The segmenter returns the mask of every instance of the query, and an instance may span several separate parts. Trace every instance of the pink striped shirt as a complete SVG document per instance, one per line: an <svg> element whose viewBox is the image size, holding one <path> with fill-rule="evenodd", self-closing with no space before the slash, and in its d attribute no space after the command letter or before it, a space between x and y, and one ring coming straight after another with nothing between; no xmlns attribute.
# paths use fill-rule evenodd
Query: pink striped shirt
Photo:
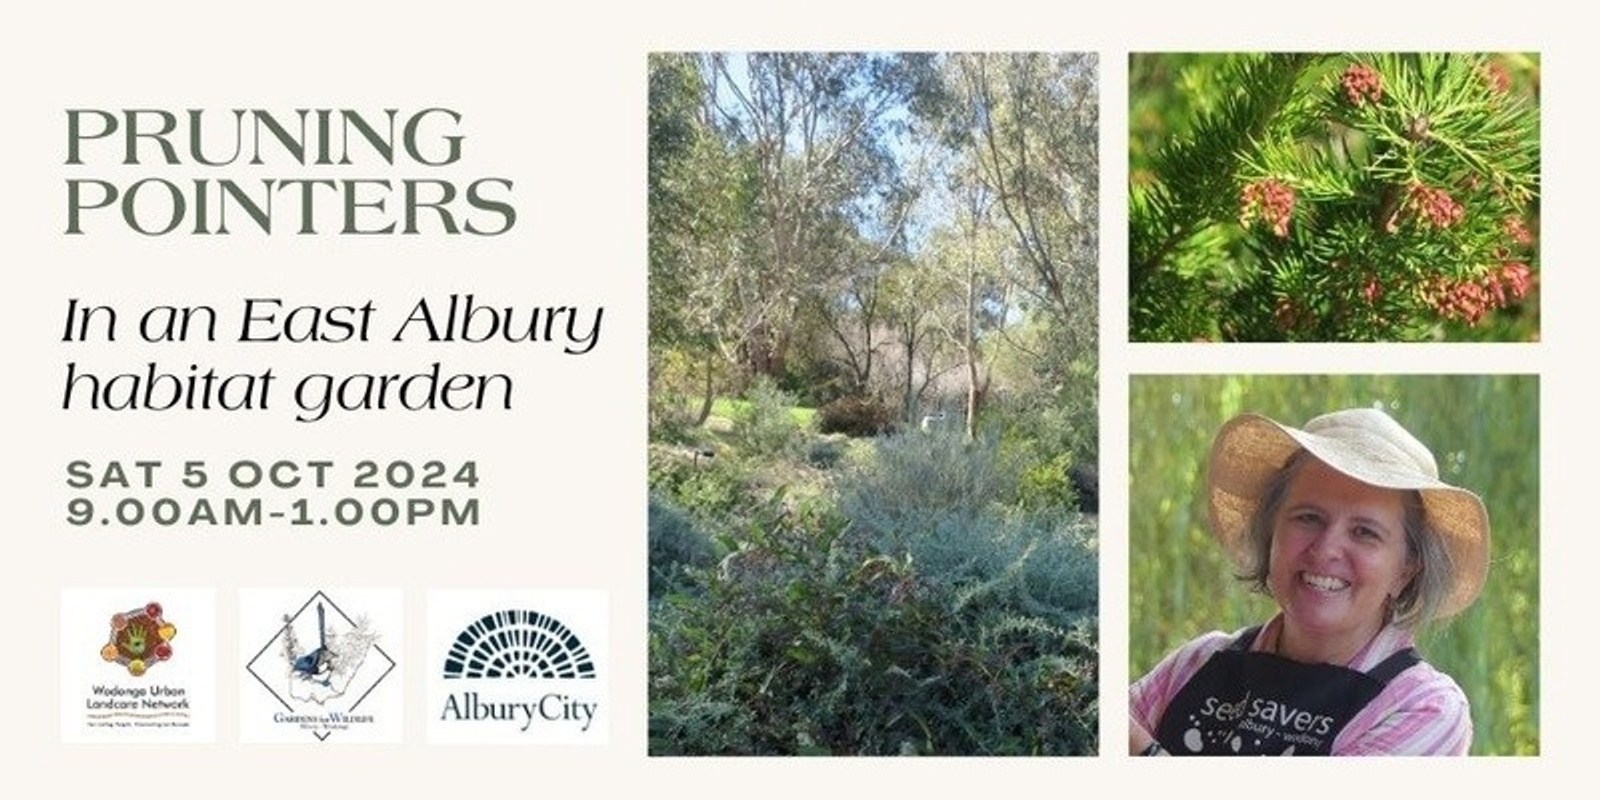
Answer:
<svg viewBox="0 0 1600 800"><path fill-rule="evenodd" d="M1331 748L1332 755L1466 755L1471 743L1473 730L1467 697L1453 679L1423 661L1394 677L1374 700L1356 714L1336 737ZM1213 631L1183 645L1130 687L1130 719L1148 732L1155 732L1169 702L1215 652L1224 648L1239 635ZM1414 644L1410 631L1388 625L1345 666L1365 673L1395 652ZM1270 650L1282 623L1281 613L1266 625L1251 646L1252 651Z"/></svg>

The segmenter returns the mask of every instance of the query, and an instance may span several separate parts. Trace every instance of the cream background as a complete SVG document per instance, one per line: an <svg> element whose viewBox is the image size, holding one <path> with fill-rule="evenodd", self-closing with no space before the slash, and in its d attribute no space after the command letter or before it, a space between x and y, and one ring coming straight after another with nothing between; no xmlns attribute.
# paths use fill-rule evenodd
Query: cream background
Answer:
<svg viewBox="0 0 1600 800"><path fill-rule="evenodd" d="M217 590L220 716L215 744L136 746L62 744L54 664L0 658L9 698L0 726L7 770L33 793L74 798L108 791L156 758L164 797L387 794L472 796L635 792L682 797L796 797L873 792L934 796L1143 788L1217 797L1248 784L1305 797L1336 796L1383 779L1419 790L1515 791L1581 775L1597 703L1585 684L1589 599L1580 592L1598 545L1581 529L1592 429L1592 326L1585 298L1597 288L1585 244L1595 178L1592 26L1553 3L1342 3L1311 6L1242 2L1057 5L1011 2L874 4L825 0L782 8L753 3L588 3L540 7L511 3L286 2L255 4L73 2L16 10L0 34L5 104L0 131L0 219L7 279L3 339L9 359L0 399L8 452L1 482L11 542L1 585L13 614L7 640L55 656L62 587L124 585L127 565L143 565L155 584ZM1543 540L1542 757L1431 764L1403 761L1279 764L1248 774L1224 761L1140 761L1120 756L1126 721L1126 514L1102 517L1102 757L1074 759L900 760L649 759L645 754L645 54L656 49L1086 49L1102 55L1102 474L1126 474L1126 376L1143 372L1533 372L1541 375L1545 519L1551 534ZM1543 342L1534 345L1431 347L1130 346L1125 343L1126 53L1162 49L1467 49L1540 51L1544 60ZM240 744L236 717L238 588L282 585L403 587L405 665L423 656L427 590L502 587L608 591L611 628L609 745L528 749L425 744L425 668L403 671L407 714L402 744L343 747ZM456 177L511 176L520 219L512 234L488 238L63 236L64 108L415 107L439 104L462 111L467 139ZM103 530L65 525L64 463L76 457L233 460L240 457L478 459L485 521L479 528L297 531ZM381 346L65 345L58 341L67 296L130 308L158 302L234 306L244 295L333 304L371 299L394 312L425 292L459 290L514 304L605 305L604 335L592 354L574 359L547 347L395 348ZM76 359L114 364L201 362L242 370L274 365L276 372L403 369L438 359L459 370L512 371L518 388L515 411L457 415L360 414L303 426L283 414L96 414L58 410L65 362ZM1102 487L1107 510L1125 506L1125 490L1111 479ZM308 561L290 543L315 535L324 557Z"/></svg>

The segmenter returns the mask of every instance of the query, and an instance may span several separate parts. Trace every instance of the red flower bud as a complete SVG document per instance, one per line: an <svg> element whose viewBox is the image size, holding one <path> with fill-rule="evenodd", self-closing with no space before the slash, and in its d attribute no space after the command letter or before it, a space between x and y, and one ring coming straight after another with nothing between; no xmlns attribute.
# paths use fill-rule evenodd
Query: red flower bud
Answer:
<svg viewBox="0 0 1600 800"><path fill-rule="evenodd" d="M1378 72L1371 67L1363 64L1352 64L1346 69L1341 78L1341 84L1348 102L1356 106L1368 101L1376 104L1381 100L1383 93L1382 80Z"/></svg>
<svg viewBox="0 0 1600 800"><path fill-rule="evenodd" d="M1257 218L1270 225L1274 234L1281 238L1286 238L1296 198L1293 187L1272 179L1248 183L1240 192L1240 225L1247 227Z"/></svg>
<svg viewBox="0 0 1600 800"><path fill-rule="evenodd" d="M1409 189L1407 205L1414 213L1435 227L1445 228L1460 221L1464 215L1464 208L1442 189L1428 187L1419 183L1413 183Z"/></svg>

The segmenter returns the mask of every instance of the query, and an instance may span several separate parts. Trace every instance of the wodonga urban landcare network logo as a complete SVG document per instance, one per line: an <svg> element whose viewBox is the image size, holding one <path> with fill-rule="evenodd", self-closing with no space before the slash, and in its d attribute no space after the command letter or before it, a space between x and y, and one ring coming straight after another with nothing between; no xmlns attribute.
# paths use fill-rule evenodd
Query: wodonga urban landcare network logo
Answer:
<svg viewBox="0 0 1600 800"><path fill-rule="evenodd" d="M319 590L293 614L284 614L281 627L248 664L248 670L283 707L272 715L273 725L298 727L321 741L338 732L376 724L375 714L361 705L395 667L395 662L378 643L379 634L371 629L365 618L352 619L329 597Z"/></svg>
<svg viewBox="0 0 1600 800"><path fill-rule="evenodd" d="M478 619L456 635L445 657L442 674L450 688L438 713L442 723L487 726L541 742L568 743L591 741L604 728L597 726L604 687L598 679L596 664L579 635L553 616L531 610L515 609L494 612Z"/></svg>
<svg viewBox="0 0 1600 800"><path fill-rule="evenodd" d="M94 684L85 703L88 724L98 727L188 727L190 708L186 689L158 681L141 680L129 685L107 682ZM116 665L132 678L143 678L154 667L174 657L172 642L177 634L177 627L165 618L163 606L153 600L143 607L110 614L108 640L99 652L102 660Z"/></svg>

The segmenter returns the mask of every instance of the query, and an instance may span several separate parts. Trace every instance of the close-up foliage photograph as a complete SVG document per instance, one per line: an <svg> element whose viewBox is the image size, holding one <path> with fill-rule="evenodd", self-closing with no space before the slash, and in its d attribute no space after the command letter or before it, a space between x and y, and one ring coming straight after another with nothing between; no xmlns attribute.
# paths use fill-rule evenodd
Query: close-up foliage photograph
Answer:
<svg viewBox="0 0 1600 800"><path fill-rule="evenodd" d="M1135 53L1129 68L1129 340L1135 342L1526 342L1540 339L1540 60L1533 53Z"/></svg>

